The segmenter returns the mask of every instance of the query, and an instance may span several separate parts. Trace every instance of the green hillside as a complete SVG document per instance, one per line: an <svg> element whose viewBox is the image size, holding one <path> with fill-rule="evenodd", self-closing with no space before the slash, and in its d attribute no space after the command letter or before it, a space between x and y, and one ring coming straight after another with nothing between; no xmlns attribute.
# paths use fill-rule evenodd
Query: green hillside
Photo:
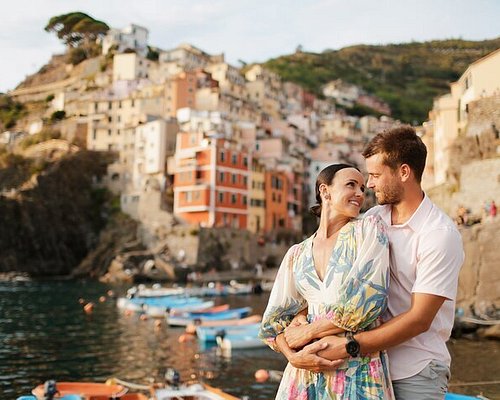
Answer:
<svg viewBox="0 0 500 400"><path fill-rule="evenodd" d="M267 61L264 66L278 73L286 80L300 84L315 94L321 94L321 86L330 81L339 78L362 87L369 92L381 98L390 104L395 118L411 123L420 123L427 119L428 112L432 107L433 98L449 91L449 83L457 80L469 64L500 47L500 38L482 41L448 40L419 43L417 42L376 46L372 45L360 45L348 47L338 50L326 50L321 53L298 52Z"/></svg>

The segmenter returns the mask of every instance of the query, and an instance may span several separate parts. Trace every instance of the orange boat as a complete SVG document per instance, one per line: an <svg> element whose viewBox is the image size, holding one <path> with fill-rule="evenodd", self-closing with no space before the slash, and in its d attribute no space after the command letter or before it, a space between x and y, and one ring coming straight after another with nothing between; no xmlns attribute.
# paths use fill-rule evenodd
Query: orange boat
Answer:
<svg viewBox="0 0 500 400"><path fill-rule="evenodd" d="M128 388L121 385L110 385L102 383L72 382L54 382L55 395L52 398L57 399L69 395L75 395L79 396L84 400L107 400L111 399L130 400L147 400L148 397L140 393L133 393L127 394ZM42 400L47 398L46 394L47 384L41 384L32 390L32 394L38 399Z"/></svg>

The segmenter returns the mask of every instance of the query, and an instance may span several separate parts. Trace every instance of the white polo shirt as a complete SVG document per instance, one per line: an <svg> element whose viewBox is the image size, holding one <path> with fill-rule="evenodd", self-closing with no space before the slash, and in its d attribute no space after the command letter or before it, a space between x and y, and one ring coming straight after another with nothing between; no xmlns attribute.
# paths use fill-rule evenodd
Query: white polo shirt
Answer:
<svg viewBox="0 0 500 400"><path fill-rule="evenodd" d="M397 380L416 375L433 359L441 361L449 365L451 358L445 343L449 338L453 327L455 303L459 272L464 260L462 238L451 219L425 196L418 208L406 223L399 225L391 225L391 205L377 206L369 210L366 215L379 215L387 223L390 246L390 262L391 278L388 293L388 309L383 319L388 320L410 309L412 293L423 293L437 295L447 298L434 319L429 330L395 347L388 349L390 370L392 380Z"/></svg>

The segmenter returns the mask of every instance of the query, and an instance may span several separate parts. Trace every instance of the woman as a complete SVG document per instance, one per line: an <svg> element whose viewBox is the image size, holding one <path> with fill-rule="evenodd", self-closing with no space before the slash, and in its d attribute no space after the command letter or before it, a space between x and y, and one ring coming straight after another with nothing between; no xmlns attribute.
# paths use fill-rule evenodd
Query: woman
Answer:
<svg viewBox="0 0 500 400"><path fill-rule="evenodd" d="M377 323L377 319L387 306L386 291L388 283L389 252L388 241L382 221L375 217L357 220L364 198L364 178L357 169L345 164L335 164L323 169L316 180L316 197L318 204L310 210L320 218L318 230L311 237L289 249L282 262L264 315L259 335L276 351L281 351L289 360L276 399L393 399L386 356L382 353L349 358L348 360L330 364L338 368L317 372L296 368L293 364L300 366L300 351L296 352L290 349L298 350L309 342L333 334L343 334L368 329ZM291 321L298 314L307 308L309 324L301 325Z"/></svg>

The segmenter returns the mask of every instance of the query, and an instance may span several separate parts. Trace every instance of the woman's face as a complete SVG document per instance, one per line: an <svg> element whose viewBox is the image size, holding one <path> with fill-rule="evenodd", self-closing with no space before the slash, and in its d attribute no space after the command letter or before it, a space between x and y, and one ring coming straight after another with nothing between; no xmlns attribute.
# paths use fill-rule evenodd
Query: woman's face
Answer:
<svg viewBox="0 0 500 400"><path fill-rule="evenodd" d="M332 183L330 186L326 186L325 195L323 201L328 202L331 209L335 211L339 214L344 215L350 218L357 217L363 204L365 196L364 194L365 188L364 179L361 173L354 168L344 168L336 173Z"/></svg>

